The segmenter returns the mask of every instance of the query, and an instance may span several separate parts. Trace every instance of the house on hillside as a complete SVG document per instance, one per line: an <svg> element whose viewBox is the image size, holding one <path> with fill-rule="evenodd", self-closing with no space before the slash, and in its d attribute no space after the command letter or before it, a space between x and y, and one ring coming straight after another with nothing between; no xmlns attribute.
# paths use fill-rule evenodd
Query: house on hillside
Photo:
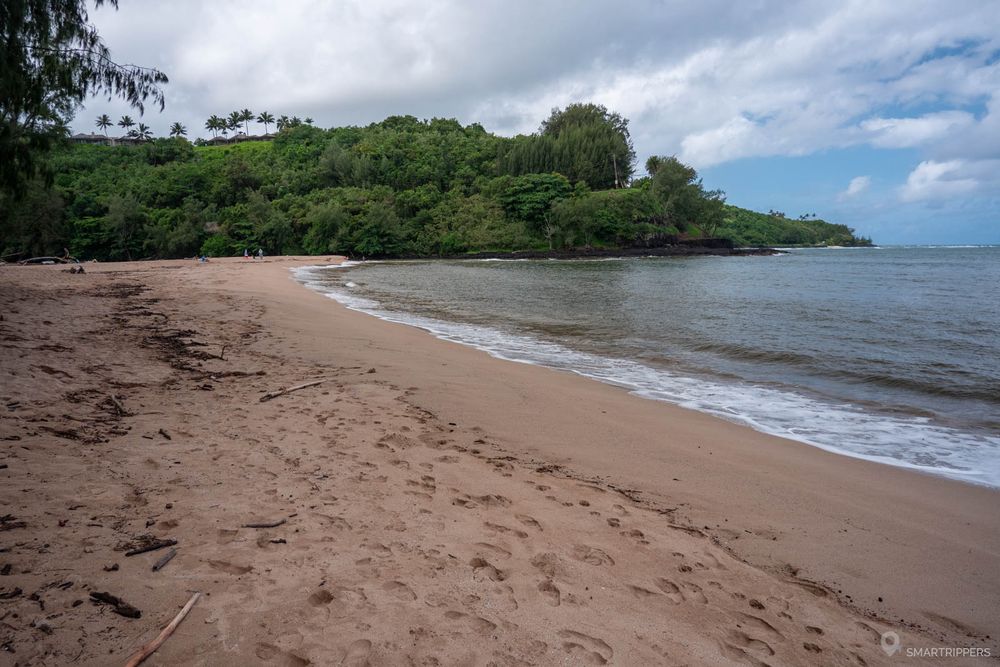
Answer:
<svg viewBox="0 0 1000 667"><path fill-rule="evenodd" d="M72 143L98 145L116 146L131 145L138 145L146 142L140 138L126 136L118 137L109 137L99 134L78 133L68 138Z"/></svg>
<svg viewBox="0 0 1000 667"><path fill-rule="evenodd" d="M100 134L94 134L78 133L71 136L70 141L74 143L82 144L115 145L115 140Z"/></svg>

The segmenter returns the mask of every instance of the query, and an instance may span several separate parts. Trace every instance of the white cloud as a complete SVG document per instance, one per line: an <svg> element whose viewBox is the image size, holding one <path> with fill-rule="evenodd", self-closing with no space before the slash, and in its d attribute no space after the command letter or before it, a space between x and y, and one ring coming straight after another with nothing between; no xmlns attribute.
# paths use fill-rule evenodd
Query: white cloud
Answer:
<svg viewBox="0 0 1000 667"><path fill-rule="evenodd" d="M628 117L641 162L649 154L675 154L699 168L747 157L802 154L863 144L884 148L920 148L924 159L901 192L912 202L931 192L962 194L966 177L954 176L975 162L1000 158L1000 64L993 55L1000 49L1000 13L990 0L853 1L849 2L759 0L751 4L712 0L665 3L654 0L632 0L612 10L601 3L566 3L555 0L465 2L442 0L414 4L403 0L289 0L278 5L260 0L180 1L124 0L118 13L106 7L92 14L117 59L159 67L170 75L167 111L161 116L148 113L144 120L162 134L171 121L181 120L196 134L210 114L243 108L314 117L318 125L363 124L394 114L456 117L504 134L533 131L553 107L587 99L602 103ZM118 101L94 100L80 118L77 129L89 129L97 113L128 113ZM943 169L957 161L966 166Z"/></svg>
<svg viewBox="0 0 1000 667"><path fill-rule="evenodd" d="M840 199L843 200L854 198L868 190L871 184L871 178L868 176L857 176L850 181L847 188L840 195Z"/></svg>
<svg viewBox="0 0 1000 667"><path fill-rule="evenodd" d="M954 110L927 114L923 116L910 118L873 118L863 121L860 125L861 129L872 135L869 140L873 146L885 148L904 148L921 146L942 139L970 126L976 122L972 113Z"/></svg>
<svg viewBox="0 0 1000 667"><path fill-rule="evenodd" d="M962 160L951 160L945 162L927 161L921 162L909 175L906 183L900 190L900 199L905 202L936 200L972 193L979 184L976 179L962 176L965 165Z"/></svg>

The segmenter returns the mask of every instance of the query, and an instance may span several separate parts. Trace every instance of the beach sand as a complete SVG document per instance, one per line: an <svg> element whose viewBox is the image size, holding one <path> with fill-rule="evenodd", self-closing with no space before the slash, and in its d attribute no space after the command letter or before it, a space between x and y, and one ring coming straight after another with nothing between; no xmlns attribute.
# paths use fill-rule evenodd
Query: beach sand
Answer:
<svg viewBox="0 0 1000 667"><path fill-rule="evenodd" d="M68 274L63 267L0 267L0 503L0 664L119 664L160 631L196 590L204 594L171 638L145 663L155 665L530 664L914 664L920 660L882 652L880 633L896 631L902 647L982 647L1000 654L1000 495L997 491L832 454L565 373L493 359L484 353L351 311L293 281L290 269L330 258L86 264L86 275ZM177 539L177 555L158 573L150 569L168 550L125 556L148 537ZM111 592L142 611L136 620L90 600L93 592ZM267 392L319 379L324 382L261 403ZM271 529L243 526L284 521Z"/></svg>

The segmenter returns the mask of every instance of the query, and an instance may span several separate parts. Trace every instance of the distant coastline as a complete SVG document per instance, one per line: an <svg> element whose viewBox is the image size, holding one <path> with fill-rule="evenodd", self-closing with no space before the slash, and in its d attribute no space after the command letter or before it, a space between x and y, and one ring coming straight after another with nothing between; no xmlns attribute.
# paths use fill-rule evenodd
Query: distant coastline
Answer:
<svg viewBox="0 0 1000 667"><path fill-rule="evenodd" d="M655 247L621 247L538 250L526 250L497 252L487 251L471 253L436 255L406 255L399 259L426 260L499 259L504 260L529 259L576 259L626 257L675 257L698 256L769 256L785 254L784 250L768 247L736 247L727 239L696 239Z"/></svg>

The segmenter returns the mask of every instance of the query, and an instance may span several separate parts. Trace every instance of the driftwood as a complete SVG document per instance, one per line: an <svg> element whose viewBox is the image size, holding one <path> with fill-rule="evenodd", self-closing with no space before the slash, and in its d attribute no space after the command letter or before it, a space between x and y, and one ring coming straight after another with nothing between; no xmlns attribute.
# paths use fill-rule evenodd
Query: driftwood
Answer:
<svg viewBox="0 0 1000 667"><path fill-rule="evenodd" d="M109 398L119 415L124 416L129 415L129 413L124 406L113 394L109 394Z"/></svg>
<svg viewBox="0 0 1000 667"><path fill-rule="evenodd" d="M157 650L171 635L178 626L183 620L200 597L200 592L195 592L181 610L174 618L161 632L157 637L147 644L140 648L126 663L124 667L136 667Z"/></svg>
<svg viewBox="0 0 1000 667"><path fill-rule="evenodd" d="M177 549L173 548L156 562L152 567L152 571L155 572L160 570L168 564L174 557L177 553Z"/></svg>
<svg viewBox="0 0 1000 667"><path fill-rule="evenodd" d="M272 522L265 522L244 524L243 527L246 528L272 528L280 526L286 523L287 519L283 519L285 518Z"/></svg>
<svg viewBox="0 0 1000 667"><path fill-rule="evenodd" d="M110 605L114 608L114 612L129 618L141 618L141 611L117 597L107 592L93 592L89 595L94 601Z"/></svg>
<svg viewBox="0 0 1000 667"><path fill-rule="evenodd" d="M200 381L210 379L216 379L228 377L240 377L261 376L266 375L266 372L262 370L254 371L244 371L235 370L231 371L223 371L207 373L194 378L195 381Z"/></svg>
<svg viewBox="0 0 1000 667"><path fill-rule="evenodd" d="M168 433L165 429L161 428L157 432L166 439L168 440L172 440L171 436Z"/></svg>
<svg viewBox="0 0 1000 667"><path fill-rule="evenodd" d="M265 402L280 396L320 384L326 381L326 378L314 381L305 383L287 388L285 388L271 392L269 392L260 398L260 402Z"/></svg>
<svg viewBox="0 0 1000 667"><path fill-rule="evenodd" d="M170 539L164 540L157 540L143 546L130 550L125 553L126 556L133 556L167 547L176 545L178 540Z"/></svg>
<svg viewBox="0 0 1000 667"><path fill-rule="evenodd" d="M13 515L8 514L0 517L0 531L4 531L21 528L25 528L27 525L25 521L16 519Z"/></svg>

